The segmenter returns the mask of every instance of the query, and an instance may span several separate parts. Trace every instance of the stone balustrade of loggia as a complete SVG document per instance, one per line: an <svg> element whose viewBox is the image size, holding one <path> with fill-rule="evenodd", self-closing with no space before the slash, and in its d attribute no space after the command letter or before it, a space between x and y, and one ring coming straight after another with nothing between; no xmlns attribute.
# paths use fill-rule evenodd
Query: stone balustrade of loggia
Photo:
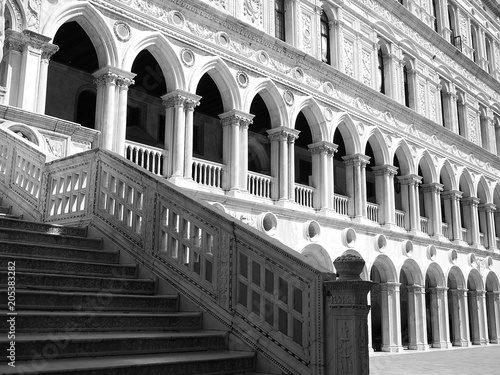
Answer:
<svg viewBox="0 0 500 375"><path fill-rule="evenodd" d="M89 226L89 232L103 237L105 242L119 247L155 276L171 284L185 296L224 325L234 334L288 373L318 375L351 373L351 364L363 364L356 373L368 374L367 326L366 317L369 307L366 302L367 283L336 279L334 274L315 265L307 258L207 204L196 201L160 177L139 168L131 162L113 153L97 149L49 162L43 151L8 130L0 128L0 186L7 198L18 203L27 217L46 222ZM342 355L341 363L332 362L336 352Z"/></svg>

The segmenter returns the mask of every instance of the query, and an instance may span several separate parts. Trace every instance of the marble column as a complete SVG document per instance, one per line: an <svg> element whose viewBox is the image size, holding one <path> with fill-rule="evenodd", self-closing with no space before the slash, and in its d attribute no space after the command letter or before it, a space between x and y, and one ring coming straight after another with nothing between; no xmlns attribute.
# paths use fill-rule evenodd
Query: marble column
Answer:
<svg viewBox="0 0 500 375"><path fill-rule="evenodd" d="M194 111L196 107L200 104L201 97L196 95L188 98L184 101L185 119L185 147L184 172L187 177L191 177L192 172L193 150L193 131Z"/></svg>
<svg viewBox="0 0 500 375"><path fill-rule="evenodd" d="M336 151L338 146L332 143L323 141L308 145L309 149L312 153L313 175L313 187L316 188L316 195L314 198L314 208L324 210L332 210L333 208L334 189L333 178L333 156Z"/></svg>
<svg viewBox="0 0 500 375"><path fill-rule="evenodd" d="M469 317L469 322L471 326L471 334L472 332L471 342L476 345L483 345L487 344L487 340L486 311L485 304L484 291L468 291Z"/></svg>
<svg viewBox="0 0 500 375"><path fill-rule="evenodd" d="M397 167L385 164L385 165L371 167L375 176L377 201L379 204L379 222L387 227L392 228L396 228L395 211L394 179L394 177L397 173Z"/></svg>
<svg viewBox="0 0 500 375"><path fill-rule="evenodd" d="M342 158L346 167L346 178L347 190L349 198L349 206L348 210L350 216L358 220L367 219L366 184L366 166L369 162L369 157L362 154L354 154L352 155L344 156Z"/></svg>
<svg viewBox="0 0 500 375"><path fill-rule="evenodd" d="M443 185L438 183L431 183L427 184L424 184L421 186L423 190L425 200L424 205L425 203L426 212L430 212L432 213L430 217L428 217L428 223L429 235L440 239L442 235L442 224L441 201L440 194L443 189Z"/></svg>
<svg viewBox="0 0 500 375"><path fill-rule="evenodd" d="M224 132L224 139L223 160L227 170L227 179L224 184L224 189L233 192L230 194L236 194L239 192L247 190L246 182L248 167L247 155L248 151L248 125L252 123L254 115L248 114L238 110L232 110L219 115Z"/></svg>
<svg viewBox="0 0 500 375"><path fill-rule="evenodd" d="M467 290L461 289L449 289L448 293L449 295L449 305L451 305L452 322L451 327L453 334L453 340L452 345L455 346L466 347L470 345L469 330L467 307Z"/></svg>
<svg viewBox="0 0 500 375"><path fill-rule="evenodd" d="M129 86L134 84L133 77L135 77L135 73L130 73L129 77L122 76L118 77L117 82L118 93L117 97L118 101L118 110L116 130L115 140L115 144L113 148L117 153L123 156L125 155L125 148L127 120L127 112L128 90Z"/></svg>
<svg viewBox="0 0 500 375"><path fill-rule="evenodd" d="M295 141L299 136L299 130L294 132L289 132L287 137L288 151L288 186L289 190L288 195L292 201L295 201L295 153L294 149L295 145Z"/></svg>
<svg viewBox="0 0 500 375"><path fill-rule="evenodd" d="M481 345L489 345L488 328L488 323L486 305L486 300L485 291L477 291L478 314L479 326L479 340Z"/></svg>
<svg viewBox="0 0 500 375"><path fill-rule="evenodd" d="M423 178L417 175L411 174L409 175L397 177L401 185L401 190L403 210L405 211L405 228L410 231L417 233L421 233L420 220L420 214L419 199L418 186Z"/></svg>
<svg viewBox="0 0 500 375"><path fill-rule="evenodd" d="M42 47L42 52L40 66L40 73L37 99L36 112L44 114L45 113L46 99L47 90L48 76L49 62L52 55L58 51L59 47L53 44L48 43Z"/></svg>
<svg viewBox="0 0 500 375"><path fill-rule="evenodd" d="M298 136L299 132L297 130L285 127L278 127L267 131L271 144L271 173L277 179L273 187L273 199L274 199L283 204L286 202L294 201L294 194L290 195L290 181L294 179L294 174L290 178L290 154L293 159L294 155L290 153L289 149L290 143L290 136L293 138Z"/></svg>
<svg viewBox="0 0 500 375"><path fill-rule="evenodd" d="M462 192L457 190L449 190L442 193L445 205L445 220L450 226L451 231L450 232L451 236L450 240L458 241L458 242L462 241L461 219L460 206L460 201L462 197Z"/></svg>
<svg viewBox="0 0 500 375"><path fill-rule="evenodd" d="M391 352L403 352L401 333L400 297L399 283L391 282L387 283L381 284L381 297L382 319L382 351Z"/></svg>
<svg viewBox="0 0 500 375"><path fill-rule="evenodd" d="M495 344L500 343L500 291L496 291L492 292L486 292L486 303L488 322L488 327L490 343Z"/></svg>
<svg viewBox="0 0 500 375"><path fill-rule="evenodd" d="M448 312L446 287L435 287L433 288L428 288L430 295L431 322L432 326L432 339L433 337L432 347L439 348L448 348L451 344L449 338L449 334L448 330L449 324Z"/></svg>
<svg viewBox="0 0 500 375"><path fill-rule="evenodd" d="M463 198L462 201L464 215L464 219L465 225L467 229L468 241L469 244L476 247L480 244L479 235L478 205L480 201L478 198L474 197Z"/></svg>
<svg viewBox="0 0 500 375"><path fill-rule="evenodd" d="M495 226L494 213L496 210L496 205L489 203L485 203L478 206L478 211L481 218L481 222L482 224L481 229L485 237L484 246L489 249L492 250L496 248L496 235Z"/></svg>
<svg viewBox="0 0 500 375"><path fill-rule="evenodd" d="M101 102L100 106L96 112L96 130L101 131L100 146L107 150L114 151L114 138L116 135L117 129L116 84L119 75L115 72L113 68L108 66L93 73L95 78L94 83L97 88L97 103Z"/></svg>
<svg viewBox="0 0 500 375"><path fill-rule="evenodd" d="M409 349L414 350L428 350L429 346L427 342L426 314L425 297L425 287L416 285L409 285L407 288L408 292L409 334Z"/></svg>

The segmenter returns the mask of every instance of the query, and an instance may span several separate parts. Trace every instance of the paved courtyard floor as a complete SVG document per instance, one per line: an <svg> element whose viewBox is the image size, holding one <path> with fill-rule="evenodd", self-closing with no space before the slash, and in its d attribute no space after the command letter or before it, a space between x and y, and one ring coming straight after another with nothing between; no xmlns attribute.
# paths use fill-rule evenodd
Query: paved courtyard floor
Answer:
<svg viewBox="0 0 500 375"><path fill-rule="evenodd" d="M474 346L470 348L434 349L424 352L404 351L406 352L398 354L380 353L375 353L370 356L370 375L431 375L435 374L440 375L480 375L487 374L500 375L500 345L492 345L490 346Z"/></svg>

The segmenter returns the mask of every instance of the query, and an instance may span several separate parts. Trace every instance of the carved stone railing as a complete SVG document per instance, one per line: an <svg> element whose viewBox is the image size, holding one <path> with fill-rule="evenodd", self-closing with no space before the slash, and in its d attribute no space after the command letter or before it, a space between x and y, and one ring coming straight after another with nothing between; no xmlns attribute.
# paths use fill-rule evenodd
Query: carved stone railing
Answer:
<svg viewBox="0 0 500 375"><path fill-rule="evenodd" d="M163 179L140 169L124 158L107 151L96 149L48 163L46 155L28 142L0 128L0 186L3 195L21 205L27 216L45 222L76 225L89 225L89 231L104 238L105 243L113 244L128 253L155 276L174 286L181 293L217 320L235 335L287 373L326 375L325 346L332 348L339 346L337 335L324 333L328 326L325 319L325 308L324 282L336 279L332 273L315 265L309 259L280 243L207 204L195 200ZM365 337L367 326L362 324L360 334ZM367 362L366 345L363 345L363 354ZM335 300L328 303L341 303Z"/></svg>
<svg viewBox="0 0 500 375"><path fill-rule="evenodd" d="M468 240L467 235L468 231L467 228L461 228L461 237L462 241L463 241L467 242Z"/></svg>
<svg viewBox="0 0 500 375"><path fill-rule="evenodd" d="M199 184L214 188L222 188L222 178L224 167L224 165L200 159L193 158L192 169L192 176L193 180Z"/></svg>
<svg viewBox="0 0 500 375"><path fill-rule="evenodd" d="M396 210L395 211L396 225L401 228L405 228L405 213L404 211Z"/></svg>
<svg viewBox="0 0 500 375"><path fill-rule="evenodd" d="M480 232L479 233L479 241L482 246L486 246L485 236L484 233Z"/></svg>
<svg viewBox="0 0 500 375"><path fill-rule="evenodd" d="M345 197L345 196L337 194L334 194L334 209L338 214L348 216L348 211L349 197Z"/></svg>
<svg viewBox="0 0 500 375"><path fill-rule="evenodd" d="M310 207L312 208L314 203L313 201L314 197L315 189L312 187L295 183L295 202L301 206Z"/></svg>
<svg viewBox="0 0 500 375"><path fill-rule="evenodd" d="M378 222L378 218L379 208L378 204L370 203L368 201L367 206L367 218L372 221L374 222Z"/></svg>
<svg viewBox="0 0 500 375"><path fill-rule="evenodd" d="M249 193L256 196L264 198L271 198L272 191L272 187L274 183L274 178L272 177L261 174L254 172L249 171L247 177L247 188Z"/></svg>
<svg viewBox="0 0 500 375"><path fill-rule="evenodd" d="M124 154L127 159L131 161L135 164L157 175L161 176L163 171L163 167L166 162L166 150L142 144L127 140L125 143L125 152Z"/></svg>

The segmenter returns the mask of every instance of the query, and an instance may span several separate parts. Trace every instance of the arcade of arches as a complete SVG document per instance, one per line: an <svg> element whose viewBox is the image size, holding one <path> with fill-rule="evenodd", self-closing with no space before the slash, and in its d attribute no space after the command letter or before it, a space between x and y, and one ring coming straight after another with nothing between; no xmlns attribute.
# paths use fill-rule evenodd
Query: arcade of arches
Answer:
<svg viewBox="0 0 500 375"><path fill-rule="evenodd" d="M332 233L353 223L367 232L359 242L366 245L378 228L390 237L392 249L382 255L368 247L359 253L367 261L363 277L377 283L371 294L370 345L373 350L397 352L406 348L416 350L500 343L500 286L492 255L500 253L500 183L455 160L449 160L424 148L411 145L401 137L388 138L375 124L360 132L353 115L340 111L329 122L317 101L289 90L267 78L250 84L248 74L218 59L196 59L208 62L192 67L188 60L195 57L186 52L184 65L159 53L153 42L122 59L131 62L128 70L106 64L101 50L107 44L89 36L77 21L70 21L60 26L52 42L60 48L52 55L48 68L45 113L101 131L101 147L114 151L147 168L181 186L294 210L304 215L321 214L326 231ZM396 251L396 242L412 237L421 241L415 250ZM320 265L329 268L337 250L330 248L325 256L315 258ZM296 250L300 248L293 235L277 238ZM474 259L474 250L481 255Z"/></svg>

